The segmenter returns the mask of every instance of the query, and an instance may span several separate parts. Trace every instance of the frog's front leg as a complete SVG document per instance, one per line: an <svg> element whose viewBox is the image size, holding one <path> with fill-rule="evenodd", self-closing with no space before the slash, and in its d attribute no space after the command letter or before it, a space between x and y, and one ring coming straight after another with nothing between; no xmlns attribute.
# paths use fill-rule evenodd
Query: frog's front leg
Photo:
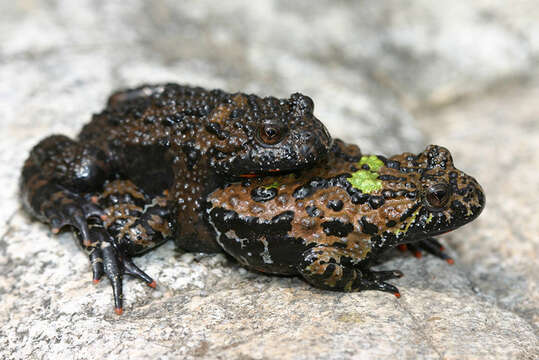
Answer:
<svg viewBox="0 0 539 360"><path fill-rule="evenodd" d="M43 140L34 147L24 165L21 180L21 194L24 204L28 211L41 221L49 224L55 234L64 226L71 225L80 231L82 240L87 247L91 242L87 220L91 217L103 217L105 213L93 202L91 197L84 196L90 191L99 188L108 176L109 168L105 154L99 149L79 143L61 135L53 135Z"/></svg>
<svg viewBox="0 0 539 360"><path fill-rule="evenodd" d="M149 276L135 265L126 250L107 230L103 225L97 224L89 226L90 237L94 240L90 245L84 247L89 256L93 274L93 279L94 283L98 283L104 273L112 285L115 311L120 316L123 312L123 293L122 282L124 274L133 276L145 281L148 286L155 288L157 283ZM77 235L79 237L80 231Z"/></svg>
<svg viewBox="0 0 539 360"><path fill-rule="evenodd" d="M378 290L393 293L396 297L400 297L399 289L385 282L385 281L391 279L403 277L403 273L397 270L385 271L372 271L367 268L362 268L352 262L353 256L349 253L347 249L325 246L317 246L304 252L302 260L298 266L298 270L303 277L310 283L316 287L329 290L342 291Z"/></svg>

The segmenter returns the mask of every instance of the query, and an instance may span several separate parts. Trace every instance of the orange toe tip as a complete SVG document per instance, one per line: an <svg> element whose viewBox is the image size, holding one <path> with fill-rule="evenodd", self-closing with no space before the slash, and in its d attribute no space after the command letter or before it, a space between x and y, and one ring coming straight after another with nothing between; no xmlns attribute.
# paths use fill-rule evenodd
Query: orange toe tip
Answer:
<svg viewBox="0 0 539 360"><path fill-rule="evenodd" d="M117 315L122 315L123 313L123 309L121 308L115 308L114 310Z"/></svg>
<svg viewBox="0 0 539 360"><path fill-rule="evenodd" d="M106 221L107 219L107 215L100 215L100 218L102 221Z"/></svg>
<svg viewBox="0 0 539 360"><path fill-rule="evenodd" d="M53 228L51 229L52 233L56 234L59 233L60 229L58 228Z"/></svg>
<svg viewBox="0 0 539 360"><path fill-rule="evenodd" d="M440 251L442 251L442 252L446 250L444 246L440 246Z"/></svg>
<svg viewBox="0 0 539 360"><path fill-rule="evenodd" d="M92 196L90 199L92 203L96 204L98 201L98 197L96 196Z"/></svg>
<svg viewBox="0 0 539 360"><path fill-rule="evenodd" d="M156 287L156 282L155 280L150 283L146 285L148 285L148 286L155 289Z"/></svg>
<svg viewBox="0 0 539 360"><path fill-rule="evenodd" d="M419 259L420 258L422 258L422 253L418 251L419 252L415 252L414 255L415 257Z"/></svg>
<svg viewBox="0 0 539 360"><path fill-rule="evenodd" d="M407 250L407 246L404 244L400 244L402 245L398 245L397 247L400 251L404 251L403 252Z"/></svg>
<svg viewBox="0 0 539 360"><path fill-rule="evenodd" d="M398 293L394 293L394 295L396 298L400 298L401 296L401 294L397 292Z"/></svg>
<svg viewBox="0 0 539 360"><path fill-rule="evenodd" d="M446 260L447 263L451 265L455 264L454 263L454 259L449 258L449 259Z"/></svg>
<svg viewBox="0 0 539 360"><path fill-rule="evenodd" d="M101 281L98 279L94 279L92 280L93 284L97 284Z"/></svg>

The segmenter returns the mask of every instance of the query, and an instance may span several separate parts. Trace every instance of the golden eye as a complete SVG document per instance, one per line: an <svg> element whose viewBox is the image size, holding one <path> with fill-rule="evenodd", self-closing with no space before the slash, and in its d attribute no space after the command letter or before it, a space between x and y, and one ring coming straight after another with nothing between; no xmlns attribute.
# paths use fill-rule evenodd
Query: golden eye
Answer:
<svg viewBox="0 0 539 360"><path fill-rule="evenodd" d="M450 189L448 185L444 183L437 183L439 184L432 185L427 191L426 195L426 199L428 206L434 209L441 209L446 205L449 200L451 193Z"/></svg>
<svg viewBox="0 0 539 360"><path fill-rule="evenodd" d="M263 144L268 145L274 145L278 143L283 139L285 130L283 125L275 123L269 122L261 125L258 130L258 138Z"/></svg>

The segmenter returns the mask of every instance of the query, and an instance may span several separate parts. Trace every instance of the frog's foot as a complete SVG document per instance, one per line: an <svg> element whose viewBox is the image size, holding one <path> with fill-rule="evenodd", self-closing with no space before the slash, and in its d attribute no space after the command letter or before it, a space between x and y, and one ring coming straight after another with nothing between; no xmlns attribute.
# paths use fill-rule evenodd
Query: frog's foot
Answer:
<svg viewBox="0 0 539 360"><path fill-rule="evenodd" d="M89 227L89 234L92 240L91 246L85 248L89 254L93 275L93 282L98 283L104 273L110 281L113 291L115 312L120 316L123 312L123 301L122 278L124 274L136 277L144 281L149 287L156 288L156 282L149 276L135 265L130 256L125 253L119 246L115 246L113 238L108 233L105 228L99 225ZM78 232L77 236L82 236Z"/></svg>
<svg viewBox="0 0 539 360"><path fill-rule="evenodd" d="M444 252L445 247L438 242L435 238L428 238L412 244L402 244L397 247L402 251L408 250L413 253L416 258L422 258L422 250L437 257L445 261L450 264L454 264L454 260Z"/></svg>
<svg viewBox="0 0 539 360"><path fill-rule="evenodd" d="M42 210L47 222L50 224L52 232L56 234L65 226L71 226L77 229L80 233L81 244L85 247L91 246L91 240L88 222L88 218L99 218L103 220L107 217L102 209L90 200L64 190L59 190L51 196L50 200L43 203Z"/></svg>
<svg viewBox="0 0 539 360"><path fill-rule="evenodd" d="M299 273L310 283L315 286L323 289L339 291L345 291L378 290L392 293L399 299L400 293L398 289L394 286L385 282L387 280L403 277L402 272L397 270L383 271L373 271L361 268L351 265L351 256L347 253L347 249L334 248L322 246L309 249L303 254L303 258L298 267Z"/></svg>
<svg viewBox="0 0 539 360"><path fill-rule="evenodd" d="M363 275L365 278L361 281L359 285L358 290L376 290L388 292L394 294L397 298L401 297L399 290L394 286L385 282L387 280L401 278L404 274L399 270L378 271L366 270L362 270Z"/></svg>

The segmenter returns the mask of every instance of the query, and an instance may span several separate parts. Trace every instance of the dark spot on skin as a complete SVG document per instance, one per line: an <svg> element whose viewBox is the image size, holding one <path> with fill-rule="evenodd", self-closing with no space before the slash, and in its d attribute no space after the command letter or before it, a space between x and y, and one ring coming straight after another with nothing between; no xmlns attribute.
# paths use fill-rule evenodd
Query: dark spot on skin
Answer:
<svg viewBox="0 0 539 360"><path fill-rule="evenodd" d="M307 212L309 216L314 217L320 216L321 212L316 206L307 206L306 208L306 212Z"/></svg>
<svg viewBox="0 0 539 360"><path fill-rule="evenodd" d="M407 193L409 191L403 190L399 190L395 192L395 196L398 197L404 197Z"/></svg>
<svg viewBox="0 0 539 360"><path fill-rule="evenodd" d="M387 174L385 175L381 175L377 178L380 180L385 181L398 181L399 179L400 178L392 175L387 175Z"/></svg>
<svg viewBox="0 0 539 360"><path fill-rule="evenodd" d="M231 119L236 119L241 117L245 114L245 110L241 109L235 109L231 111L230 116Z"/></svg>
<svg viewBox="0 0 539 360"><path fill-rule="evenodd" d="M374 244L379 244L381 241L381 237L380 235L376 235L371 237L371 243Z"/></svg>
<svg viewBox="0 0 539 360"><path fill-rule="evenodd" d="M376 209L383 205L385 202L384 198L381 196L370 196L369 201L369 205L370 205L372 209Z"/></svg>
<svg viewBox="0 0 539 360"><path fill-rule="evenodd" d="M162 118L161 122L163 126L165 126L169 127L174 125L175 124L174 120L170 117L167 116L167 117Z"/></svg>
<svg viewBox="0 0 539 360"><path fill-rule="evenodd" d="M398 170L400 170L400 172L405 173L409 173L418 172L418 169L411 167L402 167Z"/></svg>
<svg viewBox="0 0 539 360"><path fill-rule="evenodd" d="M337 242L339 241L332 243L331 247L342 248L346 248L347 246L348 245L344 242Z"/></svg>
<svg viewBox="0 0 539 360"><path fill-rule="evenodd" d="M398 169L400 168L400 163L397 161L391 160L387 160L385 164L387 168Z"/></svg>
<svg viewBox="0 0 539 360"><path fill-rule="evenodd" d="M419 202L410 208L400 217L399 221L402 222L405 220L414 213L417 209L417 208L421 206L421 203Z"/></svg>
<svg viewBox="0 0 539 360"><path fill-rule="evenodd" d="M197 146L191 143L188 143L183 146L183 152L185 153L187 161L187 166L191 169L193 168L196 163L197 163L200 156L200 151L195 147Z"/></svg>
<svg viewBox="0 0 539 360"><path fill-rule="evenodd" d="M338 220L334 220L332 221L328 221L321 224L325 233L329 236L345 237L346 236L351 232L353 231L353 225L350 223L344 223Z"/></svg>
<svg viewBox="0 0 539 360"><path fill-rule="evenodd" d="M271 200L276 197L277 193L278 195L278 190L274 188L257 187L251 191L251 197L254 201L259 202L263 202Z"/></svg>
<svg viewBox="0 0 539 360"><path fill-rule="evenodd" d="M321 189L327 187L328 183L329 182L325 179L320 178L318 177L314 177L316 178L311 179L309 183L309 185L312 189L316 190Z"/></svg>
<svg viewBox="0 0 539 360"><path fill-rule="evenodd" d="M375 224L371 223L367 220L366 216L363 216L360 221L361 228L363 233L371 235L378 233L378 228Z"/></svg>
<svg viewBox="0 0 539 360"><path fill-rule="evenodd" d="M328 208L334 211L338 211L342 210L344 204L343 203L341 200L329 200L328 204L327 205Z"/></svg>
<svg viewBox="0 0 539 360"><path fill-rule="evenodd" d="M392 220L391 220L386 223L386 227L392 227L396 225L396 222Z"/></svg>
<svg viewBox="0 0 539 360"><path fill-rule="evenodd" d="M146 116L148 117L144 118L144 123L147 124L154 124L156 121L156 117L154 116Z"/></svg>
<svg viewBox="0 0 539 360"><path fill-rule="evenodd" d="M417 192L413 191L414 192L409 192L405 195L406 197L407 198L412 200L416 198L417 196Z"/></svg>
<svg viewBox="0 0 539 360"><path fill-rule="evenodd" d="M368 201L370 197L368 194L360 193L356 193L351 196L351 202L354 204L363 204Z"/></svg>
<svg viewBox="0 0 539 360"><path fill-rule="evenodd" d="M282 213L278 215L277 215L271 219L271 222L274 224L279 224L283 223L284 224L288 224L288 226L292 226L290 224L294 217L294 212L292 211L286 211Z"/></svg>
<svg viewBox="0 0 539 360"><path fill-rule="evenodd" d="M294 190L293 195L294 198L299 199L303 199L308 196L312 194L313 190L309 185L303 185L305 186L301 186Z"/></svg>
<svg viewBox="0 0 539 360"><path fill-rule="evenodd" d="M218 139L223 140L225 140L229 134L225 131L222 130L220 124L213 122L209 122L206 126L206 130L210 133L216 135Z"/></svg>

